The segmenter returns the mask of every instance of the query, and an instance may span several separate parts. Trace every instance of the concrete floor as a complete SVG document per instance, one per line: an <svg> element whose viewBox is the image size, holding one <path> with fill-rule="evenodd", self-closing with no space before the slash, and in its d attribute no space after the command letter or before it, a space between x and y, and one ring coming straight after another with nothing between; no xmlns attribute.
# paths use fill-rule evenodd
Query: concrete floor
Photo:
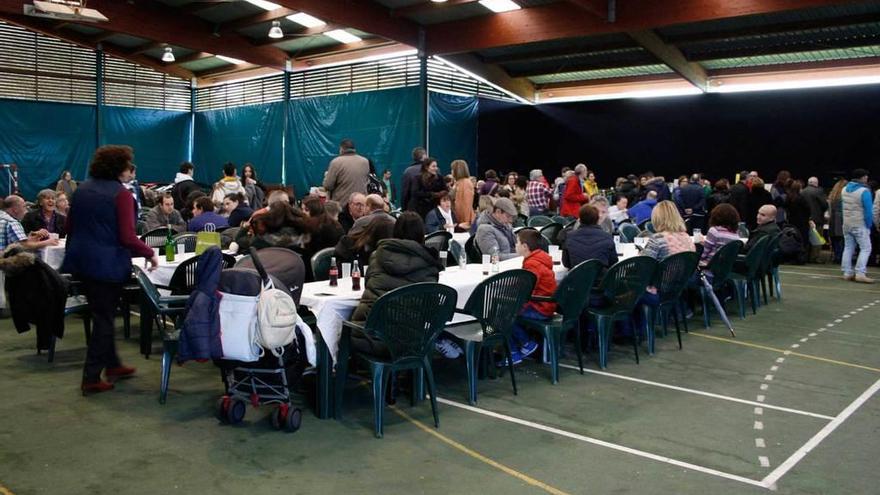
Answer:
<svg viewBox="0 0 880 495"><path fill-rule="evenodd" d="M606 372L599 372L594 355L588 355L585 375L565 367L559 385L551 386L547 368L532 360L518 369L519 396L513 396L508 376L479 382L479 407L466 408L463 361L437 362L436 372L440 389L440 429L434 430L427 401L411 408L406 400L386 412L385 439L373 438L369 388L353 385L347 392L345 420L319 420L307 410L301 431L288 435L272 430L266 419L270 408L249 409L243 426L222 426L213 418L213 405L223 388L213 365L192 363L173 369L168 404L158 405L159 360L140 358L135 340L117 342L126 363L138 366L138 374L108 393L83 399L77 390L85 347L79 320L70 320L54 364L33 353L34 336L15 334L10 319L0 321L0 461L0 494L281 493L608 493L767 493L771 483L782 494L878 494L880 399L874 392L880 383L880 287L843 282L831 265L799 267L783 267L784 300L759 309L759 315L734 320L738 337L732 340L719 323L704 331L696 318L680 352L673 334L657 341L657 353L650 357L643 346L641 365L635 365L631 347L615 346Z"/></svg>

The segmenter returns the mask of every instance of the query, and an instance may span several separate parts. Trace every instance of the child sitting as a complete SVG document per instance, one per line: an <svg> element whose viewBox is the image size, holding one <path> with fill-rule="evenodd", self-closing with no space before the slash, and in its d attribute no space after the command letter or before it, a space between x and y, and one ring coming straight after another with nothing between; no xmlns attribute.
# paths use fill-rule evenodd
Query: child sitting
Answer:
<svg viewBox="0 0 880 495"><path fill-rule="evenodd" d="M557 286L552 260L549 254L541 249L541 234L533 229L523 229L517 233L516 252L523 257L523 269L527 270L536 275L537 280L531 296L553 296ZM536 351L538 347L537 342L529 336L520 325L514 325L512 332L512 357L514 365L519 364L523 359ZM545 320L552 318L555 313L556 304L552 302L543 302L529 301L524 306L519 315L530 319Z"/></svg>

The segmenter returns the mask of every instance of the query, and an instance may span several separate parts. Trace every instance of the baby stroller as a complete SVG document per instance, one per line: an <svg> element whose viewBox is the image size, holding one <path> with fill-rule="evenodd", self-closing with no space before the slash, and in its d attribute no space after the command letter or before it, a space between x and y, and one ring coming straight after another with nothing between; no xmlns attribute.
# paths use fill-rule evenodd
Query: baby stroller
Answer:
<svg viewBox="0 0 880 495"><path fill-rule="evenodd" d="M271 282L275 288L290 293L296 304L304 279L304 265L298 254L284 248L269 248L259 251L251 250L250 257L241 260L234 268L222 271L218 288L222 296L220 306L221 329L224 345L224 358L218 361L226 388L226 394L217 401L216 416L222 423L237 424L243 420L248 401L255 407L264 404L278 404L271 414L272 426L279 430L294 432L301 426L302 410L293 406L291 390L295 389L306 366L305 340L301 331L295 326L289 330L296 333L293 342L283 348L280 357L252 342L257 318L256 303L263 286ZM238 350L227 352L227 341L244 338L251 356L243 357Z"/></svg>

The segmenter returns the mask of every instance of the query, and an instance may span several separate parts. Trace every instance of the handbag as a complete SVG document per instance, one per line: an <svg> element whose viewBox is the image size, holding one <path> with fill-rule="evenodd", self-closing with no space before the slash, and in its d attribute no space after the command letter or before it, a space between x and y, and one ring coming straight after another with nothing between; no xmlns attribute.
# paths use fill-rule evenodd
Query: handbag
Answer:
<svg viewBox="0 0 880 495"><path fill-rule="evenodd" d="M221 247L221 237L219 232L217 232L214 224L210 223L205 225L205 230L201 231L197 233L197 241L195 250L195 254L198 255L202 254L207 248L214 246Z"/></svg>
<svg viewBox="0 0 880 495"><path fill-rule="evenodd" d="M822 246L826 244L826 241L822 235L818 231L815 227L812 227L809 232L809 241L812 246Z"/></svg>
<svg viewBox="0 0 880 495"><path fill-rule="evenodd" d="M284 347L296 339L295 329L299 319L295 302L289 293L275 288L270 279L268 283L264 284L258 299L257 306L258 327L257 342L260 346L269 350L277 357L283 355Z"/></svg>

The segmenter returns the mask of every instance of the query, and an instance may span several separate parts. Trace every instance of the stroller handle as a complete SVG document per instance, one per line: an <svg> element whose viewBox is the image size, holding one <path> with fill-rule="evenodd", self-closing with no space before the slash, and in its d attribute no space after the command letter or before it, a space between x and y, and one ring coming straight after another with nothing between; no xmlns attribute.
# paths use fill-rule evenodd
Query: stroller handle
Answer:
<svg viewBox="0 0 880 495"><path fill-rule="evenodd" d="M269 277L257 254L257 250L253 247L249 247L249 253L256 269L262 280L264 284L269 282Z"/></svg>

